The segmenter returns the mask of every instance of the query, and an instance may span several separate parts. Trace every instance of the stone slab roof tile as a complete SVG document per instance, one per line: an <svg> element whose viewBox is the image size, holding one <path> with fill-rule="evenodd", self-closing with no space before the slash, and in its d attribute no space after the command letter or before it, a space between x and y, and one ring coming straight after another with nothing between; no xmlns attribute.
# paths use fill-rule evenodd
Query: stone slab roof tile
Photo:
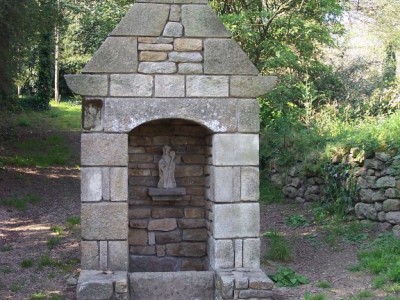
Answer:
<svg viewBox="0 0 400 300"><path fill-rule="evenodd" d="M111 34L111 36L160 36L163 31L168 19L170 9L169 5L160 4L144 3L135 3Z"/></svg>

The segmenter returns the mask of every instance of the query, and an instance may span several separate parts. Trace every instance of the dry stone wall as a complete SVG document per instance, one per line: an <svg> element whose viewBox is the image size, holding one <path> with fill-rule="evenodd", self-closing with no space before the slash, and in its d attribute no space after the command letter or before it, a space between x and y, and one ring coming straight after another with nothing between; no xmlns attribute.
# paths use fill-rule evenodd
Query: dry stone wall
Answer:
<svg viewBox="0 0 400 300"><path fill-rule="evenodd" d="M393 230L396 236L400 237L400 155L389 153L378 152L365 159L356 148L354 149L346 155L337 156L333 158L332 164L335 165L341 164L349 166L350 179L354 185L355 195L355 213L359 220L365 219L378 222L381 230ZM283 190L285 198L289 201L294 201L301 203L317 201L323 197L326 183L323 179L317 176L305 176L301 174L301 164L290 169L286 175L278 172L276 168L272 168L271 177L272 182L278 185L284 185Z"/></svg>

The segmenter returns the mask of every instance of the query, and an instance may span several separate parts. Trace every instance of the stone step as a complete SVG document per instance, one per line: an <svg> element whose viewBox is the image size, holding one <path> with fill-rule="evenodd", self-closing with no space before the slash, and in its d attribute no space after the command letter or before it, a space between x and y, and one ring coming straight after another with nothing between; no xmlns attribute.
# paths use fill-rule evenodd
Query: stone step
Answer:
<svg viewBox="0 0 400 300"><path fill-rule="evenodd" d="M129 273L130 296L130 300L204 300L214 299L214 272L159 272L137 273Z"/></svg>

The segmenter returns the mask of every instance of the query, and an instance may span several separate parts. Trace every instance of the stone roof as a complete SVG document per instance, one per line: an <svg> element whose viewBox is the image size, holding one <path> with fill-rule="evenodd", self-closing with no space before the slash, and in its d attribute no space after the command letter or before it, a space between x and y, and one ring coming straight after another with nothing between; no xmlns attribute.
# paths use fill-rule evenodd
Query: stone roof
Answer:
<svg viewBox="0 0 400 300"><path fill-rule="evenodd" d="M102 75L119 74L140 74L147 75L151 74L186 75L203 75L201 78L185 78L194 82L201 87L207 83L221 85L225 83L216 81L229 81L229 92L203 94L181 95L177 97L203 96L214 97L249 97L254 98L267 92L276 84L277 78L273 76L258 76L258 71L241 48L232 38L229 32L205 0L140 0L135 3L83 69L82 75L66 75L66 81L73 92L86 96L152 96L145 92L110 94L109 85L109 77ZM150 83L143 81L144 77L136 77L132 84L136 89ZM216 75L229 76L225 78L215 78ZM206 79L205 75L214 76Z"/></svg>

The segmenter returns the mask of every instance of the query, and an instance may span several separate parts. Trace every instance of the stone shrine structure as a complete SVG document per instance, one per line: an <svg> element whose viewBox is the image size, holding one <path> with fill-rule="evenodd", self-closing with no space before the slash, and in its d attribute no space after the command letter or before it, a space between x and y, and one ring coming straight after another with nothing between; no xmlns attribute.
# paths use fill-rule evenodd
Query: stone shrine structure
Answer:
<svg viewBox="0 0 400 300"><path fill-rule="evenodd" d="M274 299L271 291L273 284L260 269L259 200L259 108L256 97L269 91L276 84L276 77L258 76L258 71L228 32L205 0L138 0L85 67L82 74L65 76L71 91L84 96L81 145L81 181L82 269L77 288L77 299L174 299ZM166 174L174 168L174 176Z"/></svg>

